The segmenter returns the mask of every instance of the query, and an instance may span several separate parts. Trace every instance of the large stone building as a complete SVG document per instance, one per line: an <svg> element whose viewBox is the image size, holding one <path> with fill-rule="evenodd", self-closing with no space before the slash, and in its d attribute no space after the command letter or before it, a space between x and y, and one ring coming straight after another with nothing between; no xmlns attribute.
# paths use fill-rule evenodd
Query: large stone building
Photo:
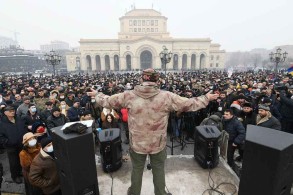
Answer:
<svg viewBox="0 0 293 195"><path fill-rule="evenodd" d="M211 43L211 38L172 38L167 30L167 17L161 15L161 13L152 9L133 9L120 18L120 31L118 34L118 39L80 39L80 52L72 52L67 54L66 58L68 71L84 71L88 72L97 71L107 71L112 70L116 71L144 69L149 67L160 70L164 70L160 57L160 53L165 45L169 51L172 51L173 55L171 61L167 65L167 70L195 70L207 68L210 69L224 69L225 51L220 49L220 45Z"/></svg>

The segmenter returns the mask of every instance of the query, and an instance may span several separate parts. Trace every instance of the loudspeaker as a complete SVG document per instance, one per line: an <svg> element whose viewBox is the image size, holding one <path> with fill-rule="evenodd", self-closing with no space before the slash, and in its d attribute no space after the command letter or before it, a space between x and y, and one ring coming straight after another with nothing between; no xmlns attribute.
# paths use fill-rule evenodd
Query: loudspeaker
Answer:
<svg viewBox="0 0 293 195"><path fill-rule="evenodd" d="M218 141L219 138L221 134L217 127L215 126L198 126L196 127L195 136L194 153L194 157L203 169L209 168L213 168L217 166L219 162Z"/></svg>
<svg viewBox="0 0 293 195"><path fill-rule="evenodd" d="M116 128L111 128L113 129L105 129L99 132L100 152L102 165L104 172L112 172L118 170L122 165L122 150L120 133L120 129Z"/></svg>
<svg viewBox="0 0 293 195"><path fill-rule="evenodd" d="M95 157L93 137L92 128L88 128L84 134L70 133L72 134L64 134L62 130L61 131L62 126L51 129L53 133L52 133L54 153L60 178L62 194L65 195L99 195L99 190L98 186L97 173L95 161Z"/></svg>
<svg viewBox="0 0 293 195"><path fill-rule="evenodd" d="M263 127L248 125L247 128L245 146L239 190L239 195L289 195L293 181L293 135L291 134Z"/></svg>

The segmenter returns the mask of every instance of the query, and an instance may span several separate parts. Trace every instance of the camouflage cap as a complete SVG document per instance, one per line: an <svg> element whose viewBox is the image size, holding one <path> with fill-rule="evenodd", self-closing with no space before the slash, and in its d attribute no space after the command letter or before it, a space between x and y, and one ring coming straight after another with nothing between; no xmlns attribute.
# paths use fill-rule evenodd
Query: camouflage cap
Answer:
<svg viewBox="0 0 293 195"><path fill-rule="evenodd" d="M153 82L157 82L159 78L159 73L154 70L155 69L149 68L144 70L143 69L142 77L143 81Z"/></svg>

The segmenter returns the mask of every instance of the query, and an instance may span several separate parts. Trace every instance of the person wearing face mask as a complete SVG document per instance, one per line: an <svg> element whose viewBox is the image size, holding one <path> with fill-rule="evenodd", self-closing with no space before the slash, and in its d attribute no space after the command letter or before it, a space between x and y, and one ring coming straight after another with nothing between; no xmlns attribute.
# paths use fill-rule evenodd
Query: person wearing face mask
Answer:
<svg viewBox="0 0 293 195"><path fill-rule="evenodd" d="M27 131L31 132L32 130L32 125L37 122L41 121L41 118L37 111L37 109L35 105L34 104L30 104L29 107L29 109L27 113L23 118L23 119L25 122L25 126L27 130Z"/></svg>
<svg viewBox="0 0 293 195"><path fill-rule="evenodd" d="M63 115L67 116L67 112L70 107L67 105L65 101L61 101L60 104L59 108L62 114L65 114Z"/></svg>
<svg viewBox="0 0 293 195"><path fill-rule="evenodd" d="M41 146L37 142L36 135L32 134L34 133L28 132L30 133L26 133L23 137L23 148L21 152L19 154L20 162L24 179L25 188L26 194L33 195L41 195L41 189L38 188L30 184L28 176L30 171L30 167L32 162L36 155L38 155L40 151Z"/></svg>
<svg viewBox="0 0 293 195"><path fill-rule="evenodd" d="M30 167L29 178L31 184L37 187L41 188L42 191L44 195L61 195L60 182L59 176L57 170L56 162L55 161L53 145L52 140L50 137L48 137L41 140L41 147L40 152L33 160Z"/></svg>

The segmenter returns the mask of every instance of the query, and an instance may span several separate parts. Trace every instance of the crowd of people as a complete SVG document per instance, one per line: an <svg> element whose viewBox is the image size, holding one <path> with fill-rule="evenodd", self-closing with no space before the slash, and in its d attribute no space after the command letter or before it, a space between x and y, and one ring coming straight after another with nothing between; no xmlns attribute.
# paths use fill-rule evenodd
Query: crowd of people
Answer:
<svg viewBox="0 0 293 195"><path fill-rule="evenodd" d="M166 75L153 71L143 71L142 74L138 72L126 73L100 73L92 75L80 75L29 77L2 77L0 81L0 148L7 152L12 180L17 183L22 183L24 179L27 194L57 194L61 194L59 180L54 159L54 152L51 137L51 129L69 122L93 119L96 127L104 129L117 127L124 130L126 137L123 143L130 144L132 162L138 162L134 159L145 158L145 154L152 154L151 161L157 155L162 163L165 158L163 150L166 145L160 143L166 141L165 129L175 137L184 135L186 141L192 141L196 125L218 125L219 130L225 130L229 135L227 158L229 164L233 169L236 160L241 161L245 151L244 147L247 124L257 125L293 134L293 77L282 72L276 74L262 71L256 72L236 72L231 75L226 72L198 71L194 72L171 72ZM141 125L154 127L161 130L160 134L154 136L158 142L160 147L148 147L138 144L141 134L137 132L137 128L142 129ZM129 190L129 194L138 194L141 180L140 170L133 170L133 184ZM166 194L162 190L165 184L162 174L157 178L162 185L155 188L156 194ZM168 92L159 99L154 102L155 96L162 92ZM238 148L240 155L234 160L234 153ZM139 100L128 98L133 96L132 91ZM96 141L98 132L93 131ZM161 112L165 112L162 116L155 117ZM157 120L164 120L163 125ZM136 117L142 113L143 118ZM188 98L190 103L186 108ZM158 171L162 165L157 166ZM146 113L152 113L151 117Z"/></svg>

